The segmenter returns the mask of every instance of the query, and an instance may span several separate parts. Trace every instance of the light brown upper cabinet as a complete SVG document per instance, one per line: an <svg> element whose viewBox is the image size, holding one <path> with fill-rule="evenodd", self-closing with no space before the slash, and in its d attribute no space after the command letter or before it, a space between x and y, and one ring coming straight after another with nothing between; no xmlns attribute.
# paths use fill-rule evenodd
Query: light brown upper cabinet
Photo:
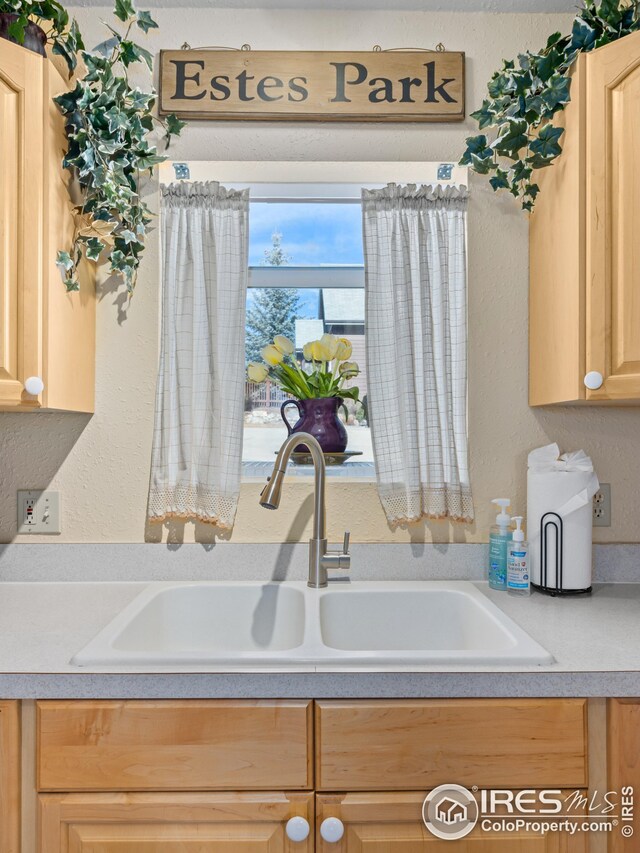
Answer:
<svg viewBox="0 0 640 853"><path fill-rule="evenodd" d="M557 116L556 123L565 127L562 154L554 166L540 171L541 191L530 225L530 402L532 406L567 402L640 403L640 177L640 33L636 33L578 58L572 77L571 102L564 113Z"/></svg>
<svg viewBox="0 0 640 853"><path fill-rule="evenodd" d="M73 230L73 217L62 162L65 146L63 120L51 98L70 87L52 63L18 45L2 40L0 62L0 411L28 411L40 408L92 412L94 404L95 326L95 289L93 279L87 272L79 293L67 294L55 264L57 249L69 249ZM39 377L45 386L41 394L27 394L24 382L30 377Z"/></svg>

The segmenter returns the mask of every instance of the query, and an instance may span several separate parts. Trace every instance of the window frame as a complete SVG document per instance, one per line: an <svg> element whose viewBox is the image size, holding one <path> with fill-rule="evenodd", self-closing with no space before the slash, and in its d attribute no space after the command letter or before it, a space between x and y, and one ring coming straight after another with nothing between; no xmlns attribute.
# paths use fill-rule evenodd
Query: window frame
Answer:
<svg viewBox="0 0 640 853"><path fill-rule="evenodd" d="M330 283L325 286L338 289L353 288L364 289L365 285L364 266L336 266L324 265L315 267L286 265L287 266L250 266L248 288L324 289L318 281L326 278Z"/></svg>

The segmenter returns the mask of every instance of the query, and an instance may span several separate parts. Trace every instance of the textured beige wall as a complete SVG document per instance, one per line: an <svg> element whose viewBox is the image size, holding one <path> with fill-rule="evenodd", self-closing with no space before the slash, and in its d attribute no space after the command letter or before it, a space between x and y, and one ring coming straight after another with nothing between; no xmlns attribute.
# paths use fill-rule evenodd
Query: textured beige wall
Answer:
<svg viewBox="0 0 640 853"><path fill-rule="evenodd" d="M508 199L495 197L481 181L473 181L469 221L470 373L469 390L471 469L478 522L469 528L436 522L390 532L372 484L330 484L328 493L330 534L336 542L348 523L356 541L485 541L492 514L488 500L497 495L511 495L518 510L525 509L525 461L529 449L555 439L565 449L583 448L594 457L600 479L613 485L613 527L596 530L596 541L640 541L636 485L640 480L640 409L558 408L534 411L527 406L527 220ZM54 541L139 542L160 532L144 530L158 340L159 275L157 238L152 238L134 300L129 304L122 293L105 289L98 305L97 404L93 418L67 414L0 414L0 542L15 539L17 488L51 486L62 491L64 533ZM541 45L548 34L569 24L568 16L420 13L264 12L166 9L156 12L161 29L149 39L151 49L176 48L186 40L194 46L208 44L239 45L247 41L256 49L369 49L375 42L387 47L443 44L467 52L468 111L479 105L486 81L501 59ZM173 159L272 160L453 160L460 154L465 136L474 131L472 121L463 124L423 125L204 123L190 125L173 152ZM233 541L279 541L307 536L311 492L307 484L287 484L280 512L265 512L257 506L258 484L244 484ZM108 18L109 10L76 10L89 46L104 38L98 18ZM172 539L209 541L210 530L190 526L163 531Z"/></svg>

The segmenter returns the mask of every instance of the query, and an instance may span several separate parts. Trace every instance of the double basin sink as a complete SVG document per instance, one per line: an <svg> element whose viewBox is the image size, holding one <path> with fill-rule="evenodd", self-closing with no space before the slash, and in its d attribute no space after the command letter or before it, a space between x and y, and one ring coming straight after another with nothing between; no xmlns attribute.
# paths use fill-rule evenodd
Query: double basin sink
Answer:
<svg viewBox="0 0 640 853"><path fill-rule="evenodd" d="M268 582L152 583L70 661L77 666L187 666L275 668L306 666L363 667L451 665L542 665L554 662L551 656L470 582L340 582L325 589L311 589L299 582Z"/></svg>

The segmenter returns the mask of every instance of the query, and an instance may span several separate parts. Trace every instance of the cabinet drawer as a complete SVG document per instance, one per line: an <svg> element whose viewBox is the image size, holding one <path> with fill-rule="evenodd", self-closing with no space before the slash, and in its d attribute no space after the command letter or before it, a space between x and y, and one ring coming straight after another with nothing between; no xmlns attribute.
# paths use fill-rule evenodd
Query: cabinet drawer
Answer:
<svg viewBox="0 0 640 853"><path fill-rule="evenodd" d="M40 791L84 791L241 790L306 789L312 787L312 703L305 701L43 701L38 703L38 786Z"/></svg>
<svg viewBox="0 0 640 853"><path fill-rule="evenodd" d="M581 788L587 785L586 728L586 700L487 699L482 700L322 701L316 705L316 787L320 790L425 790L447 782L484 787L552 787Z"/></svg>

